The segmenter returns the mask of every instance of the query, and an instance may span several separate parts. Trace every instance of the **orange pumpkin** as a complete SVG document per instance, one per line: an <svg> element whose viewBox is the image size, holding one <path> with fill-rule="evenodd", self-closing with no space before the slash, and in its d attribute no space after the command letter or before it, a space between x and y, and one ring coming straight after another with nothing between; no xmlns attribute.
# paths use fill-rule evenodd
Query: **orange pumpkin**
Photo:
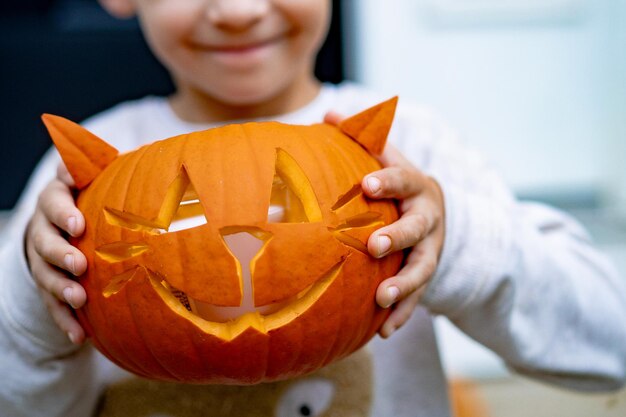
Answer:
<svg viewBox="0 0 626 417"><path fill-rule="evenodd" d="M65 163L81 190L76 203L87 219L85 235L73 242L88 258L88 270L79 280L87 291L88 301L76 314L97 348L111 360L131 372L150 378L196 383L247 384L283 379L310 372L348 354L369 341L389 312L376 306L374 294L379 283L396 272L402 262L400 253L378 260L367 255L366 242L372 231L397 219L397 208L391 200L376 201L365 198L359 184L364 175L381 167L368 151L381 153L395 110L396 98L347 119L337 127L326 124L295 126L271 122L230 125L162 140L123 155L80 126L58 116L44 115L44 121Z"/></svg>

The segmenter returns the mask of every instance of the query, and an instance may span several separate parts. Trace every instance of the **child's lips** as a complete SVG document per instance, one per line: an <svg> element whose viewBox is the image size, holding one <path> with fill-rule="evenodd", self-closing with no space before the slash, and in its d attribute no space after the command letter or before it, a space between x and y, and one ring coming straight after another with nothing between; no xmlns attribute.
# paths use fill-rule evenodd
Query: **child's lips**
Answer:
<svg viewBox="0 0 626 417"><path fill-rule="evenodd" d="M267 39L258 41L254 40L244 42L216 44L192 43L192 47L211 52L221 53L242 54L266 47L279 42L285 35L278 35Z"/></svg>
<svg viewBox="0 0 626 417"><path fill-rule="evenodd" d="M206 53L218 64L235 69L243 69L260 64L268 59L275 47L284 40L285 35L280 35L258 41L254 40L243 42L214 44L192 43L191 47L199 52Z"/></svg>
<svg viewBox="0 0 626 417"><path fill-rule="evenodd" d="M269 40L257 42L253 42L244 44L230 45L215 46L207 48L217 52L236 53L242 53L256 49L268 45L277 41L277 37Z"/></svg>

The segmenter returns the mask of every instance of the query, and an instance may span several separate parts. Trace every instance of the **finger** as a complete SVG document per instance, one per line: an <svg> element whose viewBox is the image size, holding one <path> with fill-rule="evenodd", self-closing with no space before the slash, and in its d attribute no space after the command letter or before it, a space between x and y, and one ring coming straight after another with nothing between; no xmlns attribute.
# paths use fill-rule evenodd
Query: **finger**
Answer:
<svg viewBox="0 0 626 417"><path fill-rule="evenodd" d="M333 111L329 111L324 117L324 123L330 124L334 126L338 126L345 118L343 115L337 112Z"/></svg>
<svg viewBox="0 0 626 417"><path fill-rule="evenodd" d="M390 143L387 143L381 155L377 157L377 158L382 165L386 167L395 166L402 167L406 168L413 167L413 164L396 148Z"/></svg>
<svg viewBox="0 0 626 417"><path fill-rule="evenodd" d="M412 197L420 193L426 185L427 177L418 170L414 168L403 168L394 166L381 169L365 176L362 181L362 187L366 195L369 197L378 199L383 198L389 198L404 199Z"/></svg>
<svg viewBox="0 0 626 417"><path fill-rule="evenodd" d="M413 248L411 252L407 257L405 266L396 275L385 280L378 286L376 297L377 302L381 307L386 308L397 302L406 298L426 284L435 273L438 262L438 258L435 239L429 237Z"/></svg>
<svg viewBox="0 0 626 417"><path fill-rule="evenodd" d="M73 187L75 186L75 182L73 178L63 163L60 163L57 167L57 179L69 187Z"/></svg>
<svg viewBox="0 0 626 417"><path fill-rule="evenodd" d="M77 282L69 278L61 271L53 267L41 258L34 257L31 261L31 272L38 286L47 292L53 295L58 300L68 303L74 308L80 308L86 303L86 293L83 287Z"/></svg>
<svg viewBox="0 0 626 417"><path fill-rule="evenodd" d="M380 258L394 252L408 248L416 245L428 236L433 229L435 224L433 216L429 216L422 213L406 213L393 223L379 229L370 235L368 242L368 250L371 255L377 258Z"/></svg>
<svg viewBox="0 0 626 417"><path fill-rule="evenodd" d="M390 337L394 332L405 324L409 320L421 297L423 291L420 289L398 303L379 330L379 334L384 338Z"/></svg>
<svg viewBox="0 0 626 417"><path fill-rule="evenodd" d="M87 265L87 260L83 253L73 246L69 244L67 240L60 235L58 230L41 215L35 215L29 228L29 236L30 242L36 254L35 258L40 257L45 261L69 272L76 276L80 276L86 271Z"/></svg>
<svg viewBox="0 0 626 417"><path fill-rule="evenodd" d="M85 224L83 215L76 206L74 199L68 186L59 180L53 180L42 192L39 198L38 205L47 219L58 227L74 237L81 235L84 231Z"/></svg>
<svg viewBox="0 0 626 417"><path fill-rule="evenodd" d="M44 302L53 319L59 328L67 335L71 342L78 345L83 343L85 339L85 334L84 330L74 316L69 307L58 300L48 293L43 292L42 297Z"/></svg>

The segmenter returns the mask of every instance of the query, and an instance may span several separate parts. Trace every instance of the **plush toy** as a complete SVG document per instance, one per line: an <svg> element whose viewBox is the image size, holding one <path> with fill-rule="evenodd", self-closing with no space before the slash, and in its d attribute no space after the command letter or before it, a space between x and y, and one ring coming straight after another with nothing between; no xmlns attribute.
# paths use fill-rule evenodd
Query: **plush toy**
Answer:
<svg viewBox="0 0 626 417"><path fill-rule="evenodd" d="M71 242L87 256L88 270L79 280L87 292L87 304L76 313L95 346L114 363L138 375L163 380L207 384L250 384L281 380L312 372L360 348L376 333L389 311L376 306L375 293L380 281L395 274L403 260L400 252L375 260L366 250L367 239L373 231L398 219L396 204L390 200L370 200L362 194L360 182L365 175L381 167L372 155L382 152L393 118L397 99L392 99L345 120L338 126L321 123L307 127L270 122L229 125L154 142L124 155L80 126L58 116L44 115L44 121L80 192L76 203L87 219L85 234Z"/></svg>
<svg viewBox="0 0 626 417"><path fill-rule="evenodd" d="M372 363L369 351L364 348L343 359L304 377L295 378L291 380L247 386L207 385L190 385L133 378L123 381L108 388L102 398L97 417L363 417L368 416L372 400L373 381L372 376Z"/></svg>

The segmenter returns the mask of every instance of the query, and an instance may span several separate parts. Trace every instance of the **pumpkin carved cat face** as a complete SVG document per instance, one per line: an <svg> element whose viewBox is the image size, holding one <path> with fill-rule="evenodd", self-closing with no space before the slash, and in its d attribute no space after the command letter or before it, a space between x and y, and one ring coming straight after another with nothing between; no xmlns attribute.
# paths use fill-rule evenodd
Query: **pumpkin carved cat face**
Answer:
<svg viewBox="0 0 626 417"><path fill-rule="evenodd" d="M381 152L393 117L396 100L390 100L345 121L338 127L328 125L294 126L271 122L231 125L162 140L123 155L76 124L55 116L43 116L57 147L81 191L77 203L86 218L86 233L74 243L88 257L88 271L80 280L88 295L87 305L76 313L97 347L114 362L137 374L151 378L189 382L246 384L283 379L310 372L357 349L372 337L387 313L375 306L375 290L380 281L398 271L400 254L377 260L367 255L366 242L372 231L398 218L393 202L367 200L359 187L362 177L380 167L368 151Z"/></svg>

